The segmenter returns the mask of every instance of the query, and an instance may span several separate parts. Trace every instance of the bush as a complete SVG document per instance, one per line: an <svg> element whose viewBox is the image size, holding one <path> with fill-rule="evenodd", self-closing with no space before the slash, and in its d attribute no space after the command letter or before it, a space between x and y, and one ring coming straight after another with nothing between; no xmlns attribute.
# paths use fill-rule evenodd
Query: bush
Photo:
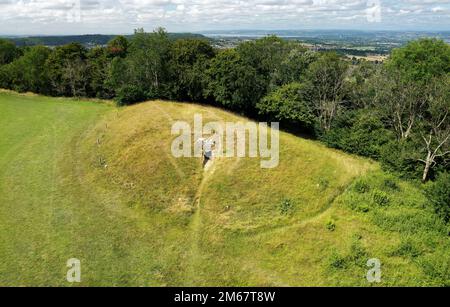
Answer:
<svg viewBox="0 0 450 307"><path fill-rule="evenodd" d="M380 158L383 146L389 142L392 138L392 133L384 127L380 118L376 113L365 110L361 110L357 111L349 111L345 112L338 117L331 131L321 136L321 138L328 146L346 151L352 153L376 159Z"/></svg>
<svg viewBox="0 0 450 307"><path fill-rule="evenodd" d="M433 285L437 286L450 287L450 267L449 256L448 252L442 250L421 259L420 259L419 263L423 271L428 278L432 283Z"/></svg>
<svg viewBox="0 0 450 307"><path fill-rule="evenodd" d="M442 173L437 179L434 183L427 187L426 192L427 196L434 208L436 213L448 224L450 221L450 173Z"/></svg>
<svg viewBox="0 0 450 307"><path fill-rule="evenodd" d="M423 171L423 165L418 161L418 157L416 157L417 149L415 144L411 141L404 141L400 142L396 141L393 141L383 146L380 158L382 165L383 170L392 172L396 173L403 178L408 179L414 179L421 178Z"/></svg>
<svg viewBox="0 0 450 307"><path fill-rule="evenodd" d="M259 114L266 116L273 121L280 121L289 124L299 125L303 128L307 129L312 132L316 119L313 106L307 99L307 85L298 83L291 83L277 89L261 100L261 102L257 104L257 109L259 110Z"/></svg>
<svg viewBox="0 0 450 307"><path fill-rule="evenodd" d="M419 249L411 239L405 239L407 240L402 240L402 241L398 247L390 254L395 257L395 256L406 257L415 258L419 257L422 253Z"/></svg>
<svg viewBox="0 0 450 307"><path fill-rule="evenodd" d="M116 100L118 105L121 106L129 105L135 103L143 101L146 99L146 95L145 95L144 91L137 86L133 85L126 85L122 87L121 87L117 93Z"/></svg>
<svg viewBox="0 0 450 307"><path fill-rule="evenodd" d="M280 206L280 210L282 215L287 215L291 214L294 209L294 206L291 200L290 199L286 199L284 200L283 200Z"/></svg>
<svg viewBox="0 0 450 307"><path fill-rule="evenodd" d="M372 194L372 198L375 203L380 206L386 206L390 204L390 200L388 196L385 192L377 190L374 190Z"/></svg>
<svg viewBox="0 0 450 307"><path fill-rule="evenodd" d="M327 231L328 229L330 232L334 232L336 229L336 225L334 220L329 220L326 224Z"/></svg>
<svg viewBox="0 0 450 307"><path fill-rule="evenodd" d="M369 184L362 180L358 180L354 185L354 190L359 193L362 194L364 194L370 191L370 187Z"/></svg>
<svg viewBox="0 0 450 307"><path fill-rule="evenodd" d="M334 269L344 269L348 267L348 262L346 257L342 256L335 252L330 256L329 261L329 266Z"/></svg>
<svg viewBox="0 0 450 307"><path fill-rule="evenodd" d="M392 179L386 179L384 182L384 186L389 189L395 191L400 191L400 188L398 184Z"/></svg>
<svg viewBox="0 0 450 307"><path fill-rule="evenodd" d="M361 267L365 267L368 258L368 254L366 250L362 244L360 240L355 238L351 245L348 253L344 257L336 252L333 252L328 261L329 265L332 269L343 269L347 268L351 265L355 265Z"/></svg>
<svg viewBox="0 0 450 307"><path fill-rule="evenodd" d="M366 262L369 257L367 252L361 243L361 241L357 239L355 239L350 248L350 253L348 257L348 260L356 265L363 266L365 266Z"/></svg>
<svg viewBox="0 0 450 307"><path fill-rule="evenodd" d="M330 183L328 179L322 178L319 181L319 186L321 190L321 191L325 191L329 187Z"/></svg>
<svg viewBox="0 0 450 307"><path fill-rule="evenodd" d="M354 210L358 212L364 213L368 213L370 210L370 206L367 204L359 204L355 206Z"/></svg>

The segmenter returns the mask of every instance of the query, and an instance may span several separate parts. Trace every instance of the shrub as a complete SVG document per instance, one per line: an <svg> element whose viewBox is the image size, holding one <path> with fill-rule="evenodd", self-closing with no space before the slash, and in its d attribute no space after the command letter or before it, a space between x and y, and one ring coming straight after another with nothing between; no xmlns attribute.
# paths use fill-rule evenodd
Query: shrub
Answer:
<svg viewBox="0 0 450 307"><path fill-rule="evenodd" d="M450 222L450 173L444 173L439 176L435 182L428 186L426 190L426 194L428 198L433 206L435 211L446 223Z"/></svg>
<svg viewBox="0 0 450 307"><path fill-rule="evenodd" d="M324 191L329 187L330 183L328 179L322 178L319 181L319 185L322 191Z"/></svg>
<svg viewBox="0 0 450 307"><path fill-rule="evenodd" d="M383 191L375 190L372 194L372 198L375 203L380 206L386 206L390 204L390 200L388 195L384 192Z"/></svg>
<svg viewBox="0 0 450 307"><path fill-rule="evenodd" d="M417 235L421 233L434 233L440 236L444 236L448 235L448 228L441 219L436 216L433 212L429 212L426 210L421 209L409 210L405 210L405 207L397 210L381 210L375 211L371 217L371 219L376 225L385 230L403 233L406 235Z"/></svg>
<svg viewBox="0 0 450 307"><path fill-rule="evenodd" d="M348 262L346 258L346 257L340 255L336 252L335 252L330 256L329 261L329 266L334 269L344 269L348 267Z"/></svg>
<svg viewBox="0 0 450 307"><path fill-rule="evenodd" d="M333 252L329 259L329 266L333 269L343 269L347 268L351 265L362 266L360 267L365 267L368 256L367 252L358 239L355 239L350 247L349 253L344 256L341 255L336 252Z"/></svg>
<svg viewBox="0 0 450 307"><path fill-rule="evenodd" d="M364 213L368 213L370 210L370 206L367 204L358 204L354 209L355 211Z"/></svg>
<svg viewBox="0 0 450 307"><path fill-rule="evenodd" d="M406 257L416 258L422 254L422 253L419 249L411 239L405 239L407 240L402 240L402 241L398 247L391 253L391 256L395 256Z"/></svg>
<svg viewBox="0 0 450 307"><path fill-rule="evenodd" d="M389 189L395 191L400 191L400 188L398 184L392 179L387 179L385 180L384 181L384 186Z"/></svg>
<svg viewBox="0 0 450 307"><path fill-rule="evenodd" d="M404 141L400 142L396 141L393 141L385 145L384 145L381 151L380 160L381 161L383 170L393 172L399 174L403 178L410 179L414 179L421 178L423 171L423 166L418 161L418 157L416 157L417 151L416 145L411 141Z"/></svg>
<svg viewBox="0 0 450 307"><path fill-rule="evenodd" d="M429 255L423 259L420 259L419 263L423 271L427 276L434 286L450 287L450 262L448 261L449 257L448 253L444 251L440 251L433 254Z"/></svg>
<svg viewBox="0 0 450 307"><path fill-rule="evenodd" d="M350 261L356 265L364 266L365 265L368 258L368 256L367 252L363 246L362 245L360 240L356 239L355 239L350 248L350 253L348 257L349 261Z"/></svg>
<svg viewBox="0 0 450 307"><path fill-rule="evenodd" d="M329 220L326 224L327 231L328 229L330 232L334 232L336 229L336 225L334 220Z"/></svg>
<svg viewBox="0 0 450 307"><path fill-rule="evenodd" d="M259 110L259 114L267 117L271 120L281 121L285 123L300 125L302 127L312 131L316 120L313 107L306 97L307 85L299 83L292 83L283 86L270 93L257 104L257 109Z"/></svg>
<svg viewBox="0 0 450 307"><path fill-rule="evenodd" d="M126 85L122 87L121 87L118 92L116 98L117 103L119 106L123 106L128 105L139 102L144 101L146 98L144 91L137 86L133 85Z"/></svg>
<svg viewBox="0 0 450 307"><path fill-rule="evenodd" d="M282 215L288 215L292 213L294 209L294 206L291 200L290 199L286 199L284 200L283 200L280 206L280 211Z"/></svg>
<svg viewBox="0 0 450 307"><path fill-rule="evenodd" d="M321 138L328 146L346 151L352 153L377 159L380 157L383 146L389 142L392 138L392 133L385 128L379 116L375 113L364 110L360 111L347 111L340 115L337 119L332 130L321 137Z"/></svg>
<svg viewBox="0 0 450 307"><path fill-rule="evenodd" d="M358 180L354 185L354 190L359 193L362 194L364 194L370 191L370 187L369 184L362 180Z"/></svg>

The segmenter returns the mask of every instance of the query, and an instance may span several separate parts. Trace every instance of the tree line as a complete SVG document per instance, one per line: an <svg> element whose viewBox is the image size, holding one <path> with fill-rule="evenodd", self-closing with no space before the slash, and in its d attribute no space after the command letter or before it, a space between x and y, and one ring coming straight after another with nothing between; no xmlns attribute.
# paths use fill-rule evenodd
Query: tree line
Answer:
<svg viewBox="0 0 450 307"><path fill-rule="evenodd" d="M166 99L211 104L257 119L280 122L285 129L306 133L325 142L328 146L381 161L384 168L407 178L428 181L448 172L450 167L450 46L441 40L423 39L411 42L404 47L394 50L385 64L351 60L331 52L316 52L309 50L297 42L283 40L275 36L242 43L234 49L215 50L207 40L195 38L173 40L163 28L150 33L138 28L130 38L116 36L104 47L87 49L76 42L54 48L39 46L17 48L11 41L0 40L0 87L21 92L29 91L54 96L92 97L116 100L120 106L151 99Z"/></svg>

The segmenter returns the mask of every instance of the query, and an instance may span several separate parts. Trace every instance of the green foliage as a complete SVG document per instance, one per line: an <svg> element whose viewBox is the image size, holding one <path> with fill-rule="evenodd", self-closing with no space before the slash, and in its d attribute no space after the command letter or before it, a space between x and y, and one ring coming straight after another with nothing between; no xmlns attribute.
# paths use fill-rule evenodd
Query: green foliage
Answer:
<svg viewBox="0 0 450 307"><path fill-rule="evenodd" d="M51 53L46 63L47 74L49 78L53 93L60 96L74 96L74 97L86 95L86 92L88 84L86 59L87 59L87 50L81 44L75 43L71 43L57 48Z"/></svg>
<svg viewBox="0 0 450 307"><path fill-rule="evenodd" d="M108 75L110 68L110 60L108 57L108 52L105 48L97 47L90 50L87 55L87 67L89 79L88 91L87 95L91 97L102 98L106 98L108 99L113 97L113 91L108 89L106 82L107 82Z"/></svg>
<svg viewBox="0 0 450 307"><path fill-rule="evenodd" d="M151 33L147 33L142 29L136 30L130 44L128 57L125 60L126 66L126 70L122 72L124 83L138 87L141 92L148 93L148 98L165 98L170 96L168 83L170 78L169 72L170 52L172 43L169 38L167 33L164 29L160 28Z"/></svg>
<svg viewBox="0 0 450 307"><path fill-rule="evenodd" d="M418 261L421 266L430 283L435 286L446 287L450 287L450 262L448 261L450 254L446 251L441 249L435 253L438 255L428 255Z"/></svg>
<svg viewBox="0 0 450 307"><path fill-rule="evenodd" d="M295 207L293 203L290 199L285 199L281 202L280 207L280 213L283 215L289 215L294 212Z"/></svg>
<svg viewBox="0 0 450 307"><path fill-rule="evenodd" d="M45 64L52 52L47 48L42 46L36 46L27 49L22 57L11 63L11 87L15 90L20 92L25 91L30 91L40 93L47 93L50 91L49 84L49 77L45 68Z"/></svg>
<svg viewBox="0 0 450 307"><path fill-rule="evenodd" d="M301 46L294 44L285 56L279 67L274 74L273 81L274 84L282 85L291 83L300 82L303 80L310 65L316 61L318 57L318 54L312 51L308 50Z"/></svg>
<svg viewBox="0 0 450 307"><path fill-rule="evenodd" d="M277 73L281 66L287 54L291 48L289 44L284 40L275 36L267 36L267 37L253 41L245 42L239 45L236 50L240 57L244 65L254 68L256 73L255 76L255 82L262 91L260 97L255 97L257 102L261 96L262 97L271 90L280 85L277 81L278 74Z"/></svg>
<svg viewBox="0 0 450 307"><path fill-rule="evenodd" d="M329 220L326 224L327 231L328 229L330 232L334 232L335 231L337 226L336 225L335 221L333 220Z"/></svg>
<svg viewBox="0 0 450 307"><path fill-rule="evenodd" d="M387 129L384 126L379 116L371 110L360 110L358 111L349 111L340 115L336 120L331 131L322 135L321 139L330 147L341 149L346 151L352 153L377 159L380 157L383 146L389 142L393 137L392 133Z"/></svg>
<svg viewBox="0 0 450 307"><path fill-rule="evenodd" d="M347 268L349 264L348 263L348 259L345 257L341 255L336 252L334 252L330 257L328 260L330 268L335 269L341 270Z"/></svg>
<svg viewBox="0 0 450 307"><path fill-rule="evenodd" d="M8 40L0 39L0 66L8 64L12 62L21 55L21 51L18 49L14 43Z"/></svg>
<svg viewBox="0 0 450 307"><path fill-rule="evenodd" d="M420 178L423 171L423 167L418 161L419 157L417 154L417 146L412 140L405 141L392 141L381 148L380 160L382 164L383 169L387 171L393 172L399 175L404 178Z"/></svg>
<svg viewBox="0 0 450 307"><path fill-rule="evenodd" d="M122 57L122 58L126 57L128 51L129 45L128 39L123 36L118 36L109 41L107 47L107 52L110 57Z"/></svg>
<svg viewBox="0 0 450 307"><path fill-rule="evenodd" d="M307 95L308 87L304 84L296 83L292 83L281 87L274 91L264 98L257 104L257 108L260 114L266 116L273 121L280 121L288 123L295 123L304 128L311 129L314 127L316 118L314 113L314 109L310 102L307 99Z"/></svg>
<svg viewBox="0 0 450 307"><path fill-rule="evenodd" d="M264 94L264 90L258 82L256 69L245 62L237 51L232 49L220 52L216 57L212 59L208 70L206 71L207 85L205 92L205 97L212 97L216 102L225 107L235 110L248 111L253 110L256 103L259 99Z"/></svg>
<svg viewBox="0 0 450 307"><path fill-rule="evenodd" d="M343 60L335 53L329 53L328 52L320 55L319 59L310 65L305 77L307 82L311 84L311 90L309 94L309 98L315 105L316 116L317 116L320 128L326 132L330 131L336 117L339 114L343 100L346 94L346 87L345 85L349 66L347 62Z"/></svg>
<svg viewBox="0 0 450 307"><path fill-rule="evenodd" d="M363 267L365 266L367 261L369 258L369 256L360 239L355 238L352 243L350 247L350 252L348 256L349 261L358 266Z"/></svg>
<svg viewBox="0 0 450 307"><path fill-rule="evenodd" d="M390 200L389 196L385 192L377 190L374 190L372 193L372 198L375 204L379 206L384 207L390 204L391 201Z"/></svg>
<svg viewBox="0 0 450 307"><path fill-rule="evenodd" d="M361 179L357 181L356 181L354 185L354 190L359 193L362 194L367 193L371 190L370 186L365 180Z"/></svg>
<svg viewBox="0 0 450 307"><path fill-rule="evenodd" d="M446 223L450 222L450 173L444 173L440 174L435 182L430 184L427 188L426 191L427 196L430 202L433 206L436 212Z"/></svg>
<svg viewBox="0 0 450 307"><path fill-rule="evenodd" d="M422 255L423 254L419 247L418 247L416 242L412 239L410 238L406 238L408 239L403 239L399 245L391 254L391 256L402 257L416 258Z"/></svg>
<svg viewBox="0 0 450 307"><path fill-rule="evenodd" d="M420 39L422 40L413 41L407 44L405 47L394 50L386 66L391 69L395 69L401 73L403 77L409 80L417 82L425 83L434 78L450 73L450 46L442 40L434 39Z"/></svg>
<svg viewBox="0 0 450 307"><path fill-rule="evenodd" d="M377 95L377 79L383 66L367 61L362 61L355 67L353 69L349 77L348 83L346 84L350 102L350 108L360 109L369 108L373 107L375 99Z"/></svg>
<svg viewBox="0 0 450 307"><path fill-rule="evenodd" d="M203 93L205 86L204 74L205 74L209 60L215 56L214 50L207 41L198 39L182 39L174 42L171 52L171 68L170 66L173 81L171 82L172 94L175 99L195 101L199 102L203 100Z"/></svg>
<svg viewBox="0 0 450 307"><path fill-rule="evenodd" d="M133 85L123 85L125 86L121 87L117 93L116 100L118 105L120 106L129 105L133 104L137 102L140 102L146 99L146 95L139 86Z"/></svg>
<svg viewBox="0 0 450 307"><path fill-rule="evenodd" d="M128 83L128 66L126 60L119 57L115 57L111 62L107 74L105 81L105 86L107 90L111 92L116 96L117 95L117 91Z"/></svg>
<svg viewBox="0 0 450 307"><path fill-rule="evenodd" d="M400 191L400 188L396 181L390 178L384 180L384 185L387 189L395 191Z"/></svg>
<svg viewBox="0 0 450 307"><path fill-rule="evenodd" d="M333 252L328 260L329 266L331 269L335 269L340 270L347 269L354 266L363 267L365 266L368 259L368 254L366 250L362 244L360 239L356 238L351 243L349 251L344 255L340 254L336 252Z"/></svg>

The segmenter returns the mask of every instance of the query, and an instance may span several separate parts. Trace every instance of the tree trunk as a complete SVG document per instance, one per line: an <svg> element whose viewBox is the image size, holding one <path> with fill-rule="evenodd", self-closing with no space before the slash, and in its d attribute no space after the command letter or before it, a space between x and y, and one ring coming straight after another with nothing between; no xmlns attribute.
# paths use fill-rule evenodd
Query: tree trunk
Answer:
<svg viewBox="0 0 450 307"><path fill-rule="evenodd" d="M433 161L431 154L429 153L425 162L425 166L422 181L424 183L426 183L428 179L429 172L431 168Z"/></svg>

